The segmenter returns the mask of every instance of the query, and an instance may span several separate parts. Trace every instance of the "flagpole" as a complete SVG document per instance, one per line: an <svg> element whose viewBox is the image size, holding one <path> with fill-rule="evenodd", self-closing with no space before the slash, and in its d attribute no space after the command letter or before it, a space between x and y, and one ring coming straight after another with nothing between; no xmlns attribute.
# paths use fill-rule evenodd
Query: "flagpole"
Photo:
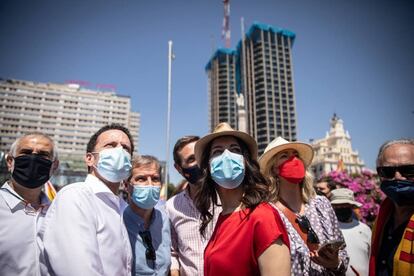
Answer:
<svg viewBox="0 0 414 276"><path fill-rule="evenodd" d="M170 39L170 41L168 41L168 92L167 113L167 123L166 144L166 158L165 171L164 180L166 185L165 190L165 200L167 200L168 196L168 187L169 181L168 176L169 164L170 148L169 150L170 144L170 127L171 105L171 65L173 57L172 48L173 43Z"/></svg>

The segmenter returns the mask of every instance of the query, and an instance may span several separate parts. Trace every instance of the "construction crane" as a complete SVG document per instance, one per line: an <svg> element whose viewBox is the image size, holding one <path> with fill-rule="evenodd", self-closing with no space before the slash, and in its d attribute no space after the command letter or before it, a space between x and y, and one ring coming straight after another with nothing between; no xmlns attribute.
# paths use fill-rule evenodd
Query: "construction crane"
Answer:
<svg viewBox="0 0 414 276"><path fill-rule="evenodd" d="M230 48L230 0L223 0L224 6L224 16L223 20L222 39L226 40L225 41L225 46L226 48Z"/></svg>

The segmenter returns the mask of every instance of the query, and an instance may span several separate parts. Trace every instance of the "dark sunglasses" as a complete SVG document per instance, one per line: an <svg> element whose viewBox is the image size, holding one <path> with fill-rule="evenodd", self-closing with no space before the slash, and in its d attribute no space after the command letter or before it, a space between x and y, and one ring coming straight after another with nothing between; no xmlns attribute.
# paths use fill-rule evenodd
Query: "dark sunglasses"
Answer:
<svg viewBox="0 0 414 276"><path fill-rule="evenodd" d="M303 232L307 234L307 242L314 244L318 244L320 242L318 237L316 233L312 228L310 223L307 217L305 216L297 215L296 221L298 222L299 226Z"/></svg>
<svg viewBox="0 0 414 276"><path fill-rule="evenodd" d="M377 167L377 172L379 176L385 178L390 179L395 177L395 173L398 171L403 177L410 179L414 178L414 165L404 165L400 166L385 166Z"/></svg>
<svg viewBox="0 0 414 276"><path fill-rule="evenodd" d="M146 257L147 258L145 259L154 261L156 260L156 256L154 248L152 244L152 239L150 231L146 230L146 231L139 232L139 234L143 241L144 245L145 249L146 247L146 253L145 251Z"/></svg>

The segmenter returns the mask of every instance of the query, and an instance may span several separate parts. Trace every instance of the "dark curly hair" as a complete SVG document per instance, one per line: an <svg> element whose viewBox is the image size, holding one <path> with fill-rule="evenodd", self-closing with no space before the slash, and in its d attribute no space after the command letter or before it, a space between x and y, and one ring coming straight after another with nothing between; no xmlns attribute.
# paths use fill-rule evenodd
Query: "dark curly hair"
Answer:
<svg viewBox="0 0 414 276"><path fill-rule="evenodd" d="M245 162L245 175L241 185L244 189L244 193L241 201L244 207L249 208L252 210L263 201L268 201L269 187L268 183L264 177L260 172L259 164L251 155L246 144L241 140L235 137L234 136L241 148L241 154L243 155ZM213 139L206 147L202 155L202 161L199 165L202 171L202 176L200 180L200 187L196 193L194 202L201 215L200 233L205 237L205 232L206 228L211 221L214 215L214 207L212 214L210 211L212 204L217 206L218 202L216 190L216 184L211 176L209 166L210 152Z"/></svg>

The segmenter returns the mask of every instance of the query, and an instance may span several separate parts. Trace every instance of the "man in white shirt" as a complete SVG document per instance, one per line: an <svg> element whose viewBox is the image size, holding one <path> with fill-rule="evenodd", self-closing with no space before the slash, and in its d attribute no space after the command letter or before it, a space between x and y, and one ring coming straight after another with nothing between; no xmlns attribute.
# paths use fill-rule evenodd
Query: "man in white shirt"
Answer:
<svg viewBox="0 0 414 276"><path fill-rule="evenodd" d="M199 140L199 136L186 136L179 139L176 143L173 151L174 161L174 165L177 170L188 182L188 184L184 191L169 199L166 204L166 208L171 224L171 276L203 275L203 256L205 247L208 242L213 230L219 214L222 208L216 207L215 210L213 220L206 232L206 237L202 237L199 230L200 224L200 214L193 202L197 188L197 182L201 175L201 172L197 164L194 153L194 149L195 143Z"/></svg>
<svg viewBox="0 0 414 276"><path fill-rule="evenodd" d="M331 191L330 201L338 219L339 225L344 237L346 245L346 250L350 258L349 266L346 275L359 275L363 276L368 275L368 267L371 244L371 229L365 224L357 220L352 210L363 205L355 200L352 190L344 188L340 188Z"/></svg>
<svg viewBox="0 0 414 276"><path fill-rule="evenodd" d="M16 140L12 145L9 153L6 158L8 170L11 174L11 179L5 183L0 189L0 275L39 275L40 271L39 262L39 251L36 244L36 232L43 220L48 206L50 202L46 195L42 192L42 188L49 179L53 172L58 166L57 152L53 140L48 136L42 133L33 132L24 135Z"/></svg>
<svg viewBox="0 0 414 276"><path fill-rule="evenodd" d="M127 128L117 124L112 124L102 128L92 136L87 146L85 161L89 173L84 182L71 184L61 189L49 209L42 227L39 231L40 245L42 252L42 275L65 275L106 275L110 276L117 275L131 275L131 269L132 253L127 232L122 220L122 214L127 204L118 195L119 184L129 177L131 169L131 155L134 149L132 138Z"/></svg>

